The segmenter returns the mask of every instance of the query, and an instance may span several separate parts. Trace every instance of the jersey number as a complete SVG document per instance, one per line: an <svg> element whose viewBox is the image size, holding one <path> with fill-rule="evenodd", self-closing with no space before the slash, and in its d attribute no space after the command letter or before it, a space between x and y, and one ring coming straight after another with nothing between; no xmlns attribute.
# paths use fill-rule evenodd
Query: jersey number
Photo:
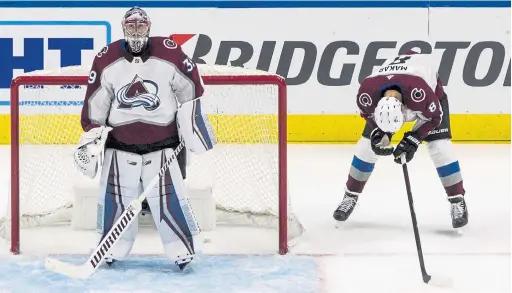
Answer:
<svg viewBox="0 0 512 293"><path fill-rule="evenodd" d="M88 77L88 82L89 84L93 84L96 80L97 74L95 71L91 71Z"/></svg>
<svg viewBox="0 0 512 293"><path fill-rule="evenodd" d="M108 50L108 46L104 46L106 47L103 47L101 51L97 53L99 54L95 55L99 58L100 58L106 54Z"/></svg>
<svg viewBox="0 0 512 293"><path fill-rule="evenodd" d="M188 72L190 72L195 68L195 64L194 63L190 58L186 58L182 63L185 65L187 73Z"/></svg>
<svg viewBox="0 0 512 293"><path fill-rule="evenodd" d="M429 105L428 109L429 107L430 112L431 112L433 113L436 109L437 108L435 102L433 102Z"/></svg>
<svg viewBox="0 0 512 293"><path fill-rule="evenodd" d="M411 57L409 56L398 56L400 57L396 57L393 62L392 62L388 65L392 65L405 64L407 60L411 59Z"/></svg>

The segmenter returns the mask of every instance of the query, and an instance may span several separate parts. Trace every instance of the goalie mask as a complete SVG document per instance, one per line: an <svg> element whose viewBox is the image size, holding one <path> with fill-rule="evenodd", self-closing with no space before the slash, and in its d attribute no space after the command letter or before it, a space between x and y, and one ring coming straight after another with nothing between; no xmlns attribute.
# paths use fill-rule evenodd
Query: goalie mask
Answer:
<svg viewBox="0 0 512 293"><path fill-rule="evenodd" d="M145 11L138 7L134 7L127 11L123 19L122 24L123 31L125 39L129 46L132 53L138 54L146 47L149 37L151 22L148 16Z"/></svg>
<svg viewBox="0 0 512 293"><path fill-rule="evenodd" d="M379 101L375 109L374 114L374 119L378 127L385 132L392 133L396 133L402 126L404 122L403 104L399 100L394 97L382 97Z"/></svg>

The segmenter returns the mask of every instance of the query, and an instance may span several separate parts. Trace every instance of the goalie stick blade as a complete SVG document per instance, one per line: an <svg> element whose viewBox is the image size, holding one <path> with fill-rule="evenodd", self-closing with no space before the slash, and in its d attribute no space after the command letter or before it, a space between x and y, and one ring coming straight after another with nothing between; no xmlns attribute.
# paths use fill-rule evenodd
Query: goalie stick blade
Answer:
<svg viewBox="0 0 512 293"><path fill-rule="evenodd" d="M95 272L94 268L87 263L82 265L76 265L64 262L48 257L45 261L45 267L50 270L60 274L68 276L68 277L84 279L88 278Z"/></svg>

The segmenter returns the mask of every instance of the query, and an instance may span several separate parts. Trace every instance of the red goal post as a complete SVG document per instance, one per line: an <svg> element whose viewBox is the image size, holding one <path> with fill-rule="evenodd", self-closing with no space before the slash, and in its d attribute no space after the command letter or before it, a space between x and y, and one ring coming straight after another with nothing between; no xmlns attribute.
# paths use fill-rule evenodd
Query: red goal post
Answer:
<svg viewBox="0 0 512 293"><path fill-rule="evenodd" d="M228 85L247 85L254 86L261 85L265 86L269 85L277 87L277 126L278 170L278 225L279 235L278 240L279 254L286 254L288 250L288 212L287 169L287 90L285 81L282 77L275 75L249 75L203 75L204 87ZM20 209L20 146L22 142L20 138L20 107L22 100L20 96L20 89L26 86L53 86L72 85L85 86L88 82L88 76L30 75L13 78L10 94L11 102L10 106L11 114L11 170L10 231L10 248L12 253L20 254L20 231L21 227L20 220L22 213Z"/></svg>

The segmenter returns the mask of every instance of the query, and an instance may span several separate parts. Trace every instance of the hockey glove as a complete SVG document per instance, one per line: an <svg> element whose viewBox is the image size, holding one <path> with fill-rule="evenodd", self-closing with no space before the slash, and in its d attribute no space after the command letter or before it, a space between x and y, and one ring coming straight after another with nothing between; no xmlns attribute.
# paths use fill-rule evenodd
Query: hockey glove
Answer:
<svg viewBox="0 0 512 293"><path fill-rule="evenodd" d="M82 134L74 152L74 162L79 171L88 177L93 179L96 175L98 170L98 165L101 164L99 157L102 155L105 143L108 137L108 134L113 128L101 126L92 129Z"/></svg>
<svg viewBox="0 0 512 293"><path fill-rule="evenodd" d="M401 157L404 154L407 162L412 160L416 151L417 151L418 147L421 143L418 133L414 132L405 132L403 138L397 146L394 152L393 151L394 161L399 164L402 164Z"/></svg>
<svg viewBox="0 0 512 293"><path fill-rule="evenodd" d="M375 128L372 132L370 136L371 143L371 147L373 151L376 155L383 156L388 156L392 154L393 152L393 148L390 143L390 142L392 135L391 133L386 133L380 129L379 128Z"/></svg>

